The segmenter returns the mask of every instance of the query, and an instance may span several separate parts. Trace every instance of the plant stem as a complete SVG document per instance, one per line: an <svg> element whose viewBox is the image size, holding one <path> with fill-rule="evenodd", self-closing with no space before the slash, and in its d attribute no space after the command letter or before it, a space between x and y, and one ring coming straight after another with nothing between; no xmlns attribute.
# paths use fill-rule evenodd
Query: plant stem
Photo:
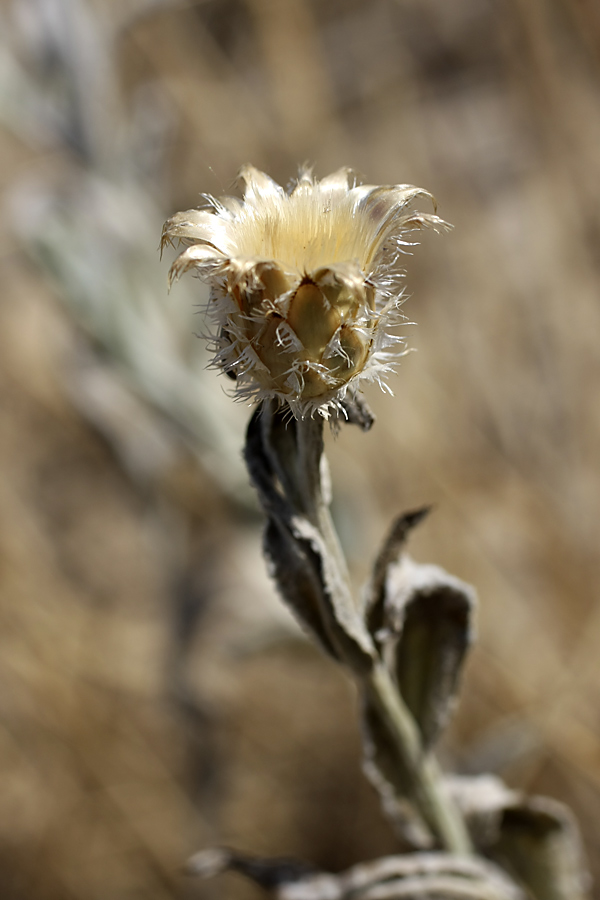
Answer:
<svg viewBox="0 0 600 900"><path fill-rule="evenodd" d="M446 850L458 854L467 855L473 852L472 844L462 816L444 787L442 773L435 757L430 753L424 753L419 733L413 718L384 664L378 661L366 678L370 693L395 740L396 746L411 777L414 800L424 820L434 835Z"/></svg>
<svg viewBox="0 0 600 900"><path fill-rule="evenodd" d="M418 728L385 664L380 659L373 645L373 666L361 673L351 666L357 678L374 702L411 779L412 798L435 840L450 852L465 855L473 853L472 845L463 817L445 788L441 771L433 754L424 752ZM322 448L322 421L300 420L297 424L296 460L306 512L319 530L328 549L330 560L337 569L337 582L351 598L352 591L347 564L326 500L322 495L320 479L309 461L314 465L313 441L317 440Z"/></svg>

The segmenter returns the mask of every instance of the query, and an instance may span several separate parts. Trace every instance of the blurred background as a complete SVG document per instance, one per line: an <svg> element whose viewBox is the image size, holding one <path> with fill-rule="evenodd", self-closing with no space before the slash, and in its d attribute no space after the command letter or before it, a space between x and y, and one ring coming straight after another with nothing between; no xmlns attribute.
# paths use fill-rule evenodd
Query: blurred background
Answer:
<svg viewBox="0 0 600 900"><path fill-rule="evenodd" d="M433 191L453 232L427 235L407 264L409 354L392 382L395 397L368 393L378 421L369 435L348 427L329 441L337 520L357 584L365 579L379 542L396 513L431 502L436 510L411 541L415 558L438 563L478 588L478 642L467 665L459 710L441 753L446 764L460 772L494 771L516 786L565 800L578 815L595 875L600 877L599 553L600 477L600 6L589 0L13 0L0 9L0 249L0 894L9 900L115 900L258 896L234 876L210 886L190 882L181 872L186 857L200 847L224 842L258 854L300 856L333 870L394 850L395 841L362 774L354 692L342 673L310 646L274 594L260 555L261 521L239 457L249 409L230 401L223 378L209 369L201 340L204 286L188 277L167 294L168 259L157 254L161 223L170 213L199 204L201 192L229 193L240 165L250 161L286 185L307 160L319 176L350 165L369 183L413 183Z"/></svg>

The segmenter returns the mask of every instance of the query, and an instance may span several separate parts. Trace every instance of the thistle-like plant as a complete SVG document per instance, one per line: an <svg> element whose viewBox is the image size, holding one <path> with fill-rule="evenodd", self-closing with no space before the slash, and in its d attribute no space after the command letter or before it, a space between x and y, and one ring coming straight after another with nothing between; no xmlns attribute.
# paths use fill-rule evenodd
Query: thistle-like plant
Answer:
<svg viewBox="0 0 600 900"><path fill-rule="evenodd" d="M298 418L317 411L326 417L366 380L383 384L405 342L394 330L403 317L400 311L403 296L401 258L411 231L425 227L448 227L437 215L412 211L411 204L419 197L434 201L426 191L409 185L377 186L358 184L351 171L343 168L318 182L306 169L288 192L253 166L245 166L239 175L245 186L244 197L205 198L207 207L178 213L165 222L162 243L178 241L190 244L172 264L171 279L192 268L211 286L209 313L215 325L215 364L236 378L236 394L242 398L283 400Z"/></svg>
<svg viewBox="0 0 600 900"><path fill-rule="evenodd" d="M399 260L407 232L417 227L445 225L438 217L407 211L411 201L427 192L403 185L391 187L356 186L345 169L317 183L306 171L287 194L264 174L246 166L241 173L246 185L244 199L207 200L209 208L175 214L164 226L163 243L179 239L190 244L173 263L172 278L193 267L211 286L209 310L217 327L215 364L235 377L237 395L258 400L248 428L244 459L267 518L264 546L279 592L323 650L352 673L361 699L365 768L397 830L404 853L357 866L339 875L316 873L293 861L261 860L223 849L206 851L193 858L192 871L207 876L230 868L247 875L287 900L585 900L587 880L576 826L567 808L545 798L528 798L491 776L462 778L443 775L433 751L455 705L462 667L471 639L475 591L437 566L415 564L406 553L407 538L427 510L406 513L395 521L376 559L369 584L357 600L331 519L323 444L324 417L340 414L367 430L373 421L357 389L367 379L381 380L391 367L402 293Z"/></svg>

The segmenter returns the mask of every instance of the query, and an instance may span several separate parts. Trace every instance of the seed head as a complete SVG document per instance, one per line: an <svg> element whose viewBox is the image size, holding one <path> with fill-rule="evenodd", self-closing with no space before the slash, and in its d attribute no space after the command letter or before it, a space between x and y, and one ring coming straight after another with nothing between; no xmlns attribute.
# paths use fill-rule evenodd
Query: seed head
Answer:
<svg viewBox="0 0 600 900"><path fill-rule="evenodd" d="M427 226L442 228L447 225L436 216L409 210L416 197L433 199L427 191L408 185L381 186L359 185L349 169L342 169L317 182L309 170L302 170L296 183L287 191L253 166L245 166L239 175L245 186L243 199L206 197L205 207L178 213L165 222L161 245L178 241L189 245L171 266L170 282L191 268L210 286L209 312L214 325L215 365L236 378L235 394L241 398L279 398L300 418L317 412L326 417L365 381L374 380L386 387L384 379L405 346L403 339L391 331L404 318L400 312L403 295L400 257L412 243L405 239L406 233Z"/></svg>

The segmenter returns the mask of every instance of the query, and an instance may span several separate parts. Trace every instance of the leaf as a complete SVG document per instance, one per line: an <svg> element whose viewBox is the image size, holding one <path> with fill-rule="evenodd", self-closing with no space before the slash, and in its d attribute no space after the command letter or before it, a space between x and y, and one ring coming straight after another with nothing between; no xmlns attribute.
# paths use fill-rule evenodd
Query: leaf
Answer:
<svg viewBox="0 0 600 900"><path fill-rule="evenodd" d="M584 900L588 895L589 880L577 825L569 809L559 802L543 797L529 797L508 788L496 776L487 775L476 777L446 777L446 784L464 816L476 846L502 864L526 886L535 900Z"/></svg>
<svg viewBox="0 0 600 900"><path fill-rule="evenodd" d="M494 849L494 856L506 865L529 889L536 900L585 900L589 895L589 877L585 867L582 847L577 825L570 811L565 805L545 797L531 797L506 807L503 813L498 843Z"/></svg>
<svg viewBox="0 0 600 900"><path fill-rule="evenodd" d="M418 758L425 762L428 751L449 717L458 687L458 679L466 650L471 638L471 613L475 600L473 590L437 567L418 565L401 553L409 533L429 512L424 508L404 514L397 519L389 533L374 566L372 579L367 594L366 620L383 662L399 692L415 729ZM365 698L364 727L365 773L380 793L384 809L403 838L417 848L432 845L432 823L423 819L416 809L423 811L423 797L415 795L414 758L403 754L376 702L367 694Z"/></svg>
<svg viewBox="0 0 600 900"><path fill-rule="evenodd" d="M339 653L332 641L329 628L325 626L323 613L327 602L322 582L321 567L317 557L295 538L281 521L270 519L265 530L264 541L264 550L270 566L270 572L284 598L296 614L300 621L327 653L337 659Z"/></svg>
<svg viewBox="0 0 600 900"><path fill-rule="evenodd" d="M389 566L398 560L410 533L430 512L430 507L424 507L417 510L404 513L396 519L384 541L383 545L374 565L372 577L367 589L367 624L372 635L377 642L379 630L383 628L384 622L385 594L385 586Z"/></svg>
<svg viewBox="0 0 600 900"><path fill-rule="evenodd" d="M356 392L352 394L348 394L346 398L341 401L341 404L346 421L350 424L356 425L364 432L369 431L375 422L375 418L362 394Z"/></svg>
<svg viewBox="0 0 600 900"><path fill-rule="evenodd" d="M323 483L323 421L286 419L281 409L271 402L264 402L255 412L248 426L245 457L249 472L268 520L265 536L265 551L271 563L271 570L280 592L300 620L311 632L327 652L361 672L371 666L374 653L372 641L352 596L345 570L345 562L332 535L325 532L328 521L326 488Z"/></svg>
<svg viewBox="0 0 600 900"><path fill-rule="evenodd" d="M388 666L395 676L401 693L420 730L424 747L429 749L446 725L457 697L459 678L466 653L473 637L471 621L476 599L474 589L437 566L417 564L404 554L399 562L388 565L384 591L382 626L378 634Z"/></svg>
<svg viewBox="0 0 600 900"><path fill-rule="evenodd" d="M287 500L296 515L302 514L312 517L322 500L320 462L323 454L323 419L308 419L300 421L286 415L271 402L264 402L261 406L259 416L263 450Z"/></svg>
<svg viewBox="0 0 600 900"><path fill-rule="evenodd" d="M475 776L465 776L449 775L444 778L446 786L461 812L471 835L474 845L486 853L498 842L505 809L519 802L522 796L520 792L509 789L499 777L489 774Z"/></svg>

